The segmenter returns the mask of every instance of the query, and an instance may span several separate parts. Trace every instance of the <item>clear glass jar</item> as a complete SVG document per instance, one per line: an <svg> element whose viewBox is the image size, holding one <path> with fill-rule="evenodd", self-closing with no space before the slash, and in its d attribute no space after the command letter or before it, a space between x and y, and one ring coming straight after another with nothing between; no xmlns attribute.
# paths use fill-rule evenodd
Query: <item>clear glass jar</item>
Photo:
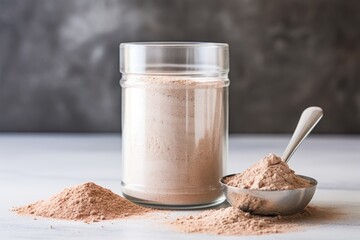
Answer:
<svg viewBox="0 0 360 240"><path fill-rule="evenodd" d="M223 202L224 198L218 180L225 174L226 168L228 144L228 84L229 60L228 45L220 43L164 42L140 42L138 43L124 43L120 45L120 65L122 93L122 191L125 197L132 201L144 204L166 208L198 208L212 206Z"/></svg>

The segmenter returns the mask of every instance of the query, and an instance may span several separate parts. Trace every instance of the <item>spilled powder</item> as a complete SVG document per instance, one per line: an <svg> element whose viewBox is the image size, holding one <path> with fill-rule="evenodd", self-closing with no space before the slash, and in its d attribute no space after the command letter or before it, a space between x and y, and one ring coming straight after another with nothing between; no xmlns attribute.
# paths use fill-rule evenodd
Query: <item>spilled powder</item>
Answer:
<svg viewBox="0 0 360 240"><path fill-rule="evenodd" d="M222 208L215 210L208 210L198 215L194 215L181 217L169 223L176 229L183 232L192 233L203 233L225 235L258 235L280 233L295 231L322 223L330 222L335 219L338 219L342 214L329 209L308 206L302 211L294 215L288 216L283 216L267 217L249 214L233 207Z"/></svg>
<svg viewBox="0 0 360 240"><path fill-rule="evenodd" d="M244 171L243 173L232 176L224 180L227 185L242 188L248 189L269 190L287 190L310 187L312 184L311 182L295 174L295 172L289 168L288 164L282 161L281 157L277 156L274 154L270 154L257 162L252 166Z"/></svg>
<svg viewBox="0 0 360 240"><path fill-rule="evenodd" d="M99 186L92 182L88 182L80 185L68 188L46 200L42 200L25 206L12 209L19 214L24 215L30 215L69 220L75 220L87 222L94 222L113 219L124 218L137 215L141 215L152 210L137 205L119 196L108 189Z"/></svg>

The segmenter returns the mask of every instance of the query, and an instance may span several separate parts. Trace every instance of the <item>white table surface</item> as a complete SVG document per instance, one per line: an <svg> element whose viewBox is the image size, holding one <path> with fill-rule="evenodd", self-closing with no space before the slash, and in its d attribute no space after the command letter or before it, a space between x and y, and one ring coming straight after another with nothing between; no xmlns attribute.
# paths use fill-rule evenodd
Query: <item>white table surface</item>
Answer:
<svg viewBox="0 0 360 240"><path fill-rule="evenodd" d="M14 206L24 205L41 199L45 199L66 187L92 181L117 193L121 193L120 183L121 163L121 139L119 134L44 134L40 135L26 134L0 134L0 239L157 239L312 239L360 239L360 136L334 136L324 135L310 136L302 145L290 161L290 165L297 173L314 177L319 183L317 191L312 201L312 205L323 206L331 206L346 214L343 219L306 229L302 231L283 234L256 236L222 236L199 234L187 234L177 232L162 223L163 219L152 220L148 218L108 221L90 224L79 222L54 220L48 219L18 216L9 210ZM290 135L232 135L230 140L228 172L240 172L265 155L271 152L281 154L289 139ZM174 211L169 214L168 218L183 214L189 214L190 211Z"/></svg>

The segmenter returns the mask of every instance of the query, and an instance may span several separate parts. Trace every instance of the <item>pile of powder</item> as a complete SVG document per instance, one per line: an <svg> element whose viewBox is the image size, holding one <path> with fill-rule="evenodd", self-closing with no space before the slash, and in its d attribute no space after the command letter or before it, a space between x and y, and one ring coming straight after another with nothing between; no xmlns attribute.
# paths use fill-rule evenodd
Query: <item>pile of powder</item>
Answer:
<svg viewBox="0 0 360 240"><path fill-rule="evenodd" d="M60 219L71 220L77 220L87 222L96 222L102 220L106 220L129 217L131 216L143 214L151 210L137 205L123 198L107 189L90 182L80 185L64 189L63 191L47 200L42 200L26 206L15 208L13 209L19 214L26 215L30 215Z"/></svg>
<svg viewBox="0 0 360 240"><path fill-rule="evenodd" d="M232 176L223 181L230 186L248 189L269 190L287 190L310 187L312 184L311 182L303 178L296 175L294 171L289 168L288 164L282 161L282 159L274 154L270 154L265 157L243 172L243 173Z"/></svg>
<svg viewBox="0 0 360 240"><path fill-rule="evenodd" d="M311 226L322 221L332 220L338 217L338 214L327 210L320 210L314 207L308 207L297 214L289 216L283 216L267 217L249 214L233 207L229 207L215 210L208 210L198 215L181 217L170 223L178 230L189 233L204 233L230 235L255 235L290 232L304 227L307 219L310 227Z"/></svg>

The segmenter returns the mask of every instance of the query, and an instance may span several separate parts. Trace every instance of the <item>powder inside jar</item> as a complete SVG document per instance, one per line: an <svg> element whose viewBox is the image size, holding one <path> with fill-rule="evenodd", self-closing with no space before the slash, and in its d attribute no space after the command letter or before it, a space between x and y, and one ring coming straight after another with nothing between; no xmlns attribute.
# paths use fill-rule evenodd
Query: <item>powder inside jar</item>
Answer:
<svg viewBox="0 0 360 240"><path fill-rule="evenodd" d="M265 157L246 170L242 173L226 178L224 181L227 185L235 187L247 189L270 190L289 190L309 187L313 184L311 182L295 174L295 172L289 168L288 164L282 161L281 157L277 156L274 154L270 154Z"/></svg>
<svg viewBox="0 0 360 240"><path fill-rule="evenodd" d="M227 154L226 148L227 140L227 107L226 102L227 96L226 83L223 79L213 78L195 78L175 76L141 76L128 74L122 84L124 101L123 108L123 161L122 188L124 195L144 203L167 206L172 205L179 207L184 206L209 204L223 201L223 195L220 187L219 180L224 173Z"/></svg>
<svg viewBox="0 0 360 240"><path fill-rule="evenodd" d="M92 182L88 182L80 185L68 188L46 200L42 200L31 204L13 209L16 213L23 215L30 215L69 220L77 220L87 222L95 222L103 220L107 220L120 218L124 218L137 215L141 215L152 210L137 205L119 196L108 189L99 186Z"/></svg>

